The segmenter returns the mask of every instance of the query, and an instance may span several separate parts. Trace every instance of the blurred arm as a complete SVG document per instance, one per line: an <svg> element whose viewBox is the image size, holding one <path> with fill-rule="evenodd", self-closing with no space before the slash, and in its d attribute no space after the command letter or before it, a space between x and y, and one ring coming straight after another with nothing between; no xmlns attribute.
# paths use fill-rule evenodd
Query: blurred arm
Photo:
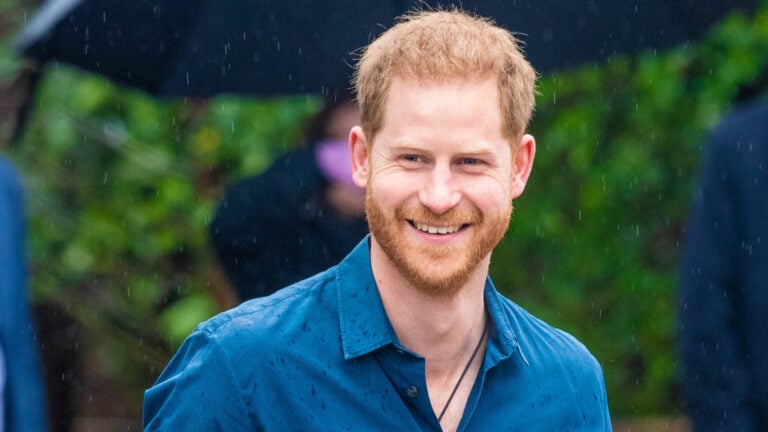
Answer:
<svg viewBox="0 0 768 432"><path fill-rule="evenodd" d="M46 422L45 397L38 348L35 339L35 333L29 305L26 262L26 227L22 191L18 178L12 166L0 157L0 344L2 344L6 370L5 407L6 425L8 432L22 431L37 432L47 431Z"/></svg>

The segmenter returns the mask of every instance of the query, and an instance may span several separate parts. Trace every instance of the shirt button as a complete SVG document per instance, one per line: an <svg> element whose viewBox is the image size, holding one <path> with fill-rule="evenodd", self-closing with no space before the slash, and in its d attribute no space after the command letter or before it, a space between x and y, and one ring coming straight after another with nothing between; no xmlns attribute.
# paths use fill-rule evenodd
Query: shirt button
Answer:
<svg viewBox="0 0 768 432"><path fill-rule="evenodd" d="M407 395L411 398L415 398L419 396L419 391L417 387L415 386L409 386L406 391Z"/></svg>

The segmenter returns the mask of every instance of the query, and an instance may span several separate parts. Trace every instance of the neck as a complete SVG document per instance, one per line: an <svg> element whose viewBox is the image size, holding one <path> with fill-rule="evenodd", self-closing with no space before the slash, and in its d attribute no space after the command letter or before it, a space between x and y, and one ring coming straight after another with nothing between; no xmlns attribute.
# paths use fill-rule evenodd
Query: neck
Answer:
<svg viewBox="0 0 768 432"><path fill-rule="evenodd" d="M485 323L484 289L490 257L480 263L467 282L451 296L436 296L427 294L411 285L400 273L372 238L371 245L371 261L373 271L386 313L401 343L426 359L429 369L433 371L454 370L458 359L466 358L466 351L472 349L482 335Z"/></svg>
<svg viewBox="0 0 768 432"><path fill-rule="evenodd" d="M371 242L371 265L386 313L401 343L425 359L425 377L431 405L443 429L447 431L455 431L460 423L469 395L482 364L487 341L484 337L486 322L484 290L490 259L490 255L483 260L472 273L465 284L448 296L429 295L409 283L372 237ZM471 355L477 350L476 356Z"/></svg>

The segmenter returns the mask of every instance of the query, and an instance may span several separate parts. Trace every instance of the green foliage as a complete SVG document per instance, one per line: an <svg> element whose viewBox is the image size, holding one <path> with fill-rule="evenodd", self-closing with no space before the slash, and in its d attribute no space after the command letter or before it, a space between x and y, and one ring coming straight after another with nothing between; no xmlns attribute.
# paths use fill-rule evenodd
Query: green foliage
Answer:
<svg viewBox="0 0 768 432"><path fill-rule="evenodd" d="M612 412L617 417L679 412L674 341L675 259L700 150L706 133L743 88L768 72L768 8L754 18L733 15L701 42L658 54L648 53L632 58L615 58L606 63L548 77L541 80L537 112L531 128L539 143L534 172L525 195L518 200L510 232L495 253L491 271L498 287L532 312L580 337L604 366ZM318 100L306 97L254 100L226 96L209 101L161 101L62 66L49 70L37 96L35 110L22 143L7 151L26 176L29 209L30 255L35 298L60 302L86 326L96 349L139 413L142 394L192 327L222 307L216 300L216 264L207 244L207 226L226 183L265 168L276 155L293 145L306 118L318 108Z"/></svg>
<svg viewBox="0 0 768 432"><path fill-rule="evenodd" d="M25 174L28 196L32 282L35 299L59 302L85 326L90 343L134 403L134 411L139 414L142 390L149 386L179 344L197 324L223 307L214 301L212 285L217 284L216 263L208 247L207 228L226 181L263 169L273 158L297 141L301 123L320 105L317 100L305 97L254 102L226 96L210 102L157 101L138 91L124 90L97 76L88 76L64 67L49 71L36 98L37 106L22 143L8 152Z"/></svg>
<svg viewBox="0 0 768 432"><path fill-rule="evenodd" d="M493 257L492 274L499 287L530 310L576 335L589 347L604 366L612 412L616 417L680 413L675 346L675 265L700 151L705 135L742 89L768 73L768 8L756 17L732 16L716 28L703 42L658 55L649 53L633 58L612 58L605 66L593 66L543 79L532 131L539 144L534 170L525 195L516 202L516 212L508 235Z"/></svg>

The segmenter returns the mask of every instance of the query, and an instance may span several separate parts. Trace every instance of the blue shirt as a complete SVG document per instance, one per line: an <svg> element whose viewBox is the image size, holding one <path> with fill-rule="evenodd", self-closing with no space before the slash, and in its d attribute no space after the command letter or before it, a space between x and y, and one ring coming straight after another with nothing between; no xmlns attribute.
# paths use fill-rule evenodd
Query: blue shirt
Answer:
<svg viewBox="0 0 768 432"><path fill-rule="evenodd" d="M424 358L401 345L386 315L372 273L366 238L337 266L267 297L251 300L200 325L188 338L153 386L145 393L144 422L146 431L441 431L427 393ZM498 293L488 278L485 289L486 304L493 325L483 364L472 389L458 430L462 431L611 431L602 368L584 346L569 335L538 320Z"/></svg>

